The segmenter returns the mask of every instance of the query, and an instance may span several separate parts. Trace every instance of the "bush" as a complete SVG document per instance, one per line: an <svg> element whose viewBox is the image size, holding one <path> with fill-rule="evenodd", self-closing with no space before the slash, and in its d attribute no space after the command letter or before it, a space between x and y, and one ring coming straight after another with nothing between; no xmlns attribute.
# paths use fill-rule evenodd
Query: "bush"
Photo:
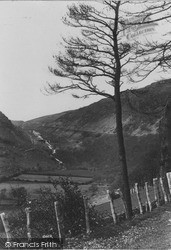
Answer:
<svg viewBox="0 0 171 250"><path fill-rule="evenodd" d="M26 204L28 195L27 192L27 190L23 187L14 188L12 187L10 192L10 196L13 198L17 200L17 204L18 206L22 206L22 205Z"/></svg>
<svg viewBox="0 0 171 250"><path fill-rule="evenodd" d="M85 217L83 197L80 190L76 184L71 183L70 179L66 178L62 178L58 181L54 181L53 185L55 189L55 192L52 192L50 188L40 189L40 193L39 198L34 200L29 204L24 207L22 206L16 217L12 212L9 216L10 227L14 236L21 237L26 237L26 215L24 210L26 206L30 206L31 210L31 219L32 237L42 237L43 235L52 234L53 237L58 237L58 232L55 213L54 206L54 202L58 200L60 205L61 210L63 214L65 233L66 236L74 236L80 234L85 233ZM92 205L89 210L90 227L92 231L98 226L103 225L103 218L96 211ZM62 188L62 191L59 191L59 184Z"/></svg>
<svg viewBox="0 0 171 250"><path fill-rule="evenodd" d="M5 188L1 190L0 193L0 199L2 200L7 199L7 195L6 192L7 190Z"/></svg>
<svg viewBox="0 0 171 250"><path fill-rule="evenodd" d="M96 183L92 183L89 189L89 190L92 194L93 197L98 191L98 187Z"/></svg>
<svg viewBox="0 0 171 250"><path fill-rule="evenodd" d="M61 200L61 203L64 214L65 229L67 230L67 234L69 231L71 235L75 235L86 232L85 231L85 223L86 225L85 218L85 213L83 197L81 192L77 184L72 184L70 180L68 178L64 179L61 179L60 184L65 193ZM94 207L95 206L90 206L89 209L89 214L90 226L92 230L99 224L102 224L103 220L102 218L97 212Z"/></svg>

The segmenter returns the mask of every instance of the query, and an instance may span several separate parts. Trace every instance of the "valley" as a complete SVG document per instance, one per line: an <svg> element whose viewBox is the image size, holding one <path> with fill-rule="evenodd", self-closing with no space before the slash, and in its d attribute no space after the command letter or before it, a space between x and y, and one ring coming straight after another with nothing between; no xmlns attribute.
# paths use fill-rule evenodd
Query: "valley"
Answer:
<svg viewBox="0 0 171 250"><path fill-rule="evenodd" d="M119 165L117 140L116 135L115 112L115 103L107 97L84 108L38 118L24 122L13 121L13 123L21 128L33 138L32 139L39 148L48 150L55 163L55 158L60 160L64 169L69 170L77 169L80 170L87 170L93 173L94 180L99 183L110 183L117 189L120 182L120 169ZM129 173L131 185L140 180L150 179L155 176L159 168L160 148L160 138L159 129L162 118L165 105L171 94L171 90L170 79L153 83L147 87L134 90L123 91L121 94L123 109L123 126ZM36 131L43 139L38 141L32 131ZM49 143L51 148L44 144ZM171 116L169 110L168 119ZM56 169L61 168L57 165ZM41 171L45 170L43 166ZM167 135L170 136L170 131Z"/></svg>
<svg viewBox="0 0 171 250"><path fill-rule="evenodd" d="M71 184L75 184L79 189L81 193L81 197L87 197L89 204L94 206L95 211L102 215L106 221L112 220L110 202L107 190L116 191L121 186L121 174L116 134L115 113L115 103L107 98L83 108L43 117L24 122L20 121L10 121L4 114L0 113L0 194L0 212L6 212L10 215L11 211L20 212L20 201L25 202L24 198L27 193L28 204L33 204L42 197L48 199L50 195L54 195L58 192L64 192L60 184L61 179L69 178ZM171 80L167 80L151 84L144 88L131 91L125 91L121 93L123 108L123 125L124 135L127 157L131 196L134 213L139 212L139 206L136 194L133 188L136 181L139 183L141 199L144 210L148 211L144 183L148 181L149 187L149 194L152 204L156 207L154 188L151 183L154 177L158 176L160 168L161 138L161 125L163 120L166 103L168 103L168 110L165 118L167 122L166 130L168 141L168 160L167 171L171 173L171 142L171 112L170 107L171 103L170 99L171 93ZM122 219L124 212L124 207L122 197L117 197L114 201L115 212ZM45 200L45 206L49 206L48 201ZM36 206L32 215L33 217L36 212ZM55 208L52 205L52 214ZM42 205L38 208L41 210ZM44 227L41 226L42 231Z"/></svg>
<svg viewBox="0 0 171 250"><path fill-rule="evenodd" d="M116 135L115 114L115 104L107 98L95 103L80 109L47 116L24 122L20 121L10 121L2 114L0 118L0 145L2 149L0 158L2 170L1 175L2 180L0 186L1 189L8 189L11 185L16 186L20 186L24 185L29 192L36 193L38 188L43 186L47 187L51 186L50 179L57 180L61 177L70 177L72 181L78 184L82 191L86 193L89 197L92 195L91 189L91 185L96 185L96 195L92 198L99 203L98 198L101 194L102 200L106 201L106 189L110 186L115 189L119 188L120 182L120 173ZM159 127L163 112L163 108L171 93L170 79L160 82L154 83L144 88L131 91L125 91L121 94L123 106L123 124L130 182L131 187L136 182L140 182L143 186L144 181L151 181L152 177L155 176L159 168L160 148L160 144ZM3 183L3 177L9 175L9 173L16 175Z"/></svg>
<svg viewBox="0 0 171 250"><path fill-rule="evenodd" d="M1 153L0 158L1 168L0 177L2 181L4 177L16 175L15 179L22 181L47 182L48 178L44 176L71 176L76 180L80 178L80 182L84 182L87 177L93 178L90 180L98 185L111 185L116 189L119 187L121 174L119 165L115 118L115 103L109 99L105 98L86 107L75 110L63 112L59 114L50 115L34 119L26 122L20 121L11 121L2 113L0 117L0 143ZM163 109L171 93L171 88L170 79L153 83L147 87L131 91L129 90L121 92L123 108L123 125L127 158L130 183L131 187L136 182L151 181L152 177L156 176L159 167L160 151L160 141L159 128L163 113ZM170 121L171 111L168 114L168 121ZM169 128L168 129L168 137L170 135Z"/></svg>

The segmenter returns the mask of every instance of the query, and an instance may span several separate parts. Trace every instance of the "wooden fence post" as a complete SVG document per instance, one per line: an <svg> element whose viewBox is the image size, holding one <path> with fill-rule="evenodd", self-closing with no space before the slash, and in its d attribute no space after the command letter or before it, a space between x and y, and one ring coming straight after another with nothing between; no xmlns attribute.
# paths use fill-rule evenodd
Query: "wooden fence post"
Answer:
<svg viewBox="0 0 171 250"><path fill-rule="evenodd" d="M152 207L150 198L149 193L148 182L145 182L145 190L147 199L147 203L149 208L150 213L152 211Z"/></svg>
<svg viewBox="0 0 171 250"><path fill-rule="evenodd" d="M163 184L163 185L166 195L168 203L169 202L171 201L171 196L169 187L168 180L166 173L162 176Z"/></svg>
<svg viewBox="0 0 171 250"><path fill-rule="evenodd" d="M58 201L55 201L54 204L56 219L57 223L58 233L59 239L61 243L64 243L65 237L64 227L63 222L63 215L61 211L60 205Z"/></svg>
<svg viewBox="0 0 171 250"><path fill-rule="evenodd" d="M154 195L157 207L160 206L160 197L159 186L159 182L157 178L153 178L153 181Z"/></svg>
<svg viewBox="0 0 171 250"><path fill-rule="evenodd" d="M89 235L90 235L91 230L90 232L89 216L89 210L88 201L87 197L83 196L84 207L85 211L85 215L86 229L86 234Z"/></svg>
<svg viewBox="0 0 171 250"><path fill-rule="evenodd" d="M115 211L114 204L113 205L114 200L112 198L109 190L107 190L108 198L109 199L111 212L114 224L118 223L117 222L117 215Z"/></svg>
<svg viewBox="0 0 171 250"><path fill-rule="evenodd" d="M130 190L130 194L133 195L135 190L133 189L135 188L131 188Z"/></svg>
<svg viewBox="0 0 171 250"><path fill-rule="evenodd" d="M163 194L165 204L166 202L167 204L168 200L164 187L163 179L164 178L160 177L160 183L162 192Z"/></svg>
<svg viewBox="0 0 171 250"><path fill-rule="evenodd" d="M170 172L166 173L166 174L168 182L169 190L171 195L171 172Z"/></svg>
<svg viewBox="0 0 171 250"><path fill-rule="evenodd" d="M7 241L9 242L11 238L10 229L9 224L6 217L5 213L1 213L0 216L5 230Z"/></svg>
<svg viewBox="0 0 171 250"><path fill-rule="evenodd" d="M143 209L141 199L139 190L138 183L135 183L135 190L138 202L140 213L141 214L143 214Z"/></svg>
<svg viewBox="0 0 171 250"><path fill-rule="evenodd" d="M27 234L28 240L31 240L31 234L30 221L30 214L31 210L30 207L29 207L25 208L25 209L27 221Z"/></svg>
<svg viewBox="0 0 171 250"><path fill-rule="evenodd" d="M148 212L149 206L147 200L145 203L145 211Z"/></svg>
<svg viewBox="0 0 171 250"><path fill-rule="evenodd" d="M123 194L120 188L118 189L117 190L122 200L125 214L126 219L128 219L127 214L127 212L125 202L123 195Z"/></svg>

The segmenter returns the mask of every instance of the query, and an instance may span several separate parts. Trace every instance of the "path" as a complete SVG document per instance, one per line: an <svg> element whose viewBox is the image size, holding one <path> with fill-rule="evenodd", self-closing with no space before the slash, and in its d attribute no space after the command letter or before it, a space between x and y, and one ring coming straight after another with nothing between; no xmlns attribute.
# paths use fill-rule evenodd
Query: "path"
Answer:
<svg viewBox="0 0 171 250"><path fill-rule="evenodd" d="M117 228L112 226L110 229L110 234L106 237L98 237L86 240L78 240L77 244L70 244L70 248L79 249L77 248L86 249L171 249L171 204L168 204L155 209L154 209L152 213L147 213L143 215L139 215L130 222L122 226L123 231L116 235ZM103 228L103 232L107 229ZM76 242L76 239L73 240Z"/></svg>
<svg viewBox="0 0 171 250"><path fill-rule="evenodd" d="M132 237L128 237L128 242L125 244L129 247L126 248L137 249L171 249L171 204L167 204L153 212L154 213L152 217L147 219L143 221L137 226L132 229L128 230L128 234L132 234L133 238L133 240L131 239Z"/></svg>

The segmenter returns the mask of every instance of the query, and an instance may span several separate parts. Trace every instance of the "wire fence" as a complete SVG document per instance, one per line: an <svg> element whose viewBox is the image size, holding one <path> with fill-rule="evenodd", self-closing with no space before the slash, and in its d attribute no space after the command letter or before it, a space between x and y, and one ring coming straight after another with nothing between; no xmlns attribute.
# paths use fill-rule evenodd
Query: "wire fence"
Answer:
<svg viewBox="0 0 171 250"><path fill-rule="evenodd" d="M138 186L138 183L135 183L134 187L130 190L132 202L133 211L137 211L141 214L147 212L151 212L153 208L163 204L171 201L171 172L166 174L165 180L162 178L153 178L153 186L148 185L148 182L144 183L144 188ZM119 222L120 215L126 214L126 210L122 192L119 188L117 191L119 198L115 199L111 192L107 189L108 201L104 204L100 205L96 207L97 210L102 211L106 210L108 216L113 218L113 223L115 224ZM63 215L63 211L62 211L58 201L54 201L54 209L56 217L56 221L58 229L59 239L65 239L65 232ZM0 215L5 234L3 237L0 237L0 249L3 249L2 244L4 247L4 237L8 241L10 241L11 235L7 217L5 213L1 213ZM84 202L85 222L85 233L89 235L91 231L89 220L89 202L87 197L83 196ZM29 242L32 237L30 225L31 217L31 211L28 206L25 210L26 214L26 219L27 235Z"/></svg>

